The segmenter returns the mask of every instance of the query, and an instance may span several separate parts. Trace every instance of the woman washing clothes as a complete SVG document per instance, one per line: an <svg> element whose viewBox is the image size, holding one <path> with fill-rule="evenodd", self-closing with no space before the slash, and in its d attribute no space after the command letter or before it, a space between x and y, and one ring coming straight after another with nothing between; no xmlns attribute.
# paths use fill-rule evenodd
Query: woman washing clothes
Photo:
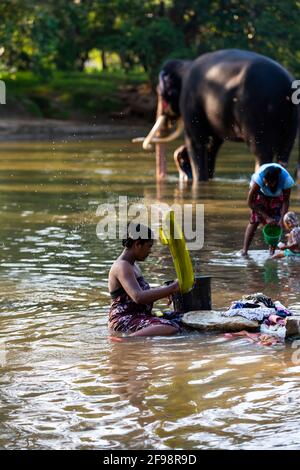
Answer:
<svg viewBox="0 0 300 470"><path fill-rule="evenodd" d="M246 229L244 239L244 245L242 251L242 256L247 256L249 248L259 224L267 225L265 224L283 225L283 219L289 208L290 196L291 189L295 183L288 171L279 164L275 163L270 163L261 166L252 176L250 184L250 188L247 201L248 205L251 210L250 220ZM274 254L275 247L270 247L270 254Z"/></svg>
<svg viewBox="0 0 300 470"><path fill-rule="evenodd" d="M149 284L145 281L137 262L144 261L150 254L153 243L154 235L151 229L141 224L134 224L130 223L127 230L127 234L122 243L124 250L114 263L110 269L108 286L111 297L111 305L109 315L109 329L114 332L126 333L130 336L144 336L171 335L177 333L180 329L177 321L155 317L151 314L153 303L158 300L169 296L179 291L178 280L167 286L155 288L150 288Z"/></svg>

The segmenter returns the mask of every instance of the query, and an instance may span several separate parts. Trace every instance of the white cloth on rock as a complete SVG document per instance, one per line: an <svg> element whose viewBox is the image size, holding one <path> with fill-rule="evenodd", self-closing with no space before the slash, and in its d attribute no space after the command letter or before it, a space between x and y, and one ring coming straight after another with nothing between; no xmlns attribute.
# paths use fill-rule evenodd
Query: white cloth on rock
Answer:
<svg viewBox="0 0 300 470"><path fill-rule="evenodd" d="M259 307L255 308L236 308L230 309L224 312L222 312L222 315L228 317L236 316L238 315L253 321L263 321L265 317L266 318L270 316L272 314L276 314L276 309L272 308L262 307Z"/></svg>

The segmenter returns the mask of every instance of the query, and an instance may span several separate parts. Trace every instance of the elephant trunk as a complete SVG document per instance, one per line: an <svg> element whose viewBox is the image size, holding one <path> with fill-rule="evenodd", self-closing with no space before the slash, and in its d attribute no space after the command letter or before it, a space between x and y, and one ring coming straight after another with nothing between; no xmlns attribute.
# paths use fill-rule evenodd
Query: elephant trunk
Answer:
<svg viewBox="0 0 300 470"><path fill-rule="evenodd" d="M172 141L178 138L183 133L184 125L181 117L177 121L176 129L168 135L168 117L163 112L163 101L159 92L158 94L158 102L156 120L154 125L146 137L141 137L133 139L132 142L142 142L143 150L152 150L152 144L156 144L155 148L156 152L156 179L160 181L166 178L166 148L164 144Z"/></svg>

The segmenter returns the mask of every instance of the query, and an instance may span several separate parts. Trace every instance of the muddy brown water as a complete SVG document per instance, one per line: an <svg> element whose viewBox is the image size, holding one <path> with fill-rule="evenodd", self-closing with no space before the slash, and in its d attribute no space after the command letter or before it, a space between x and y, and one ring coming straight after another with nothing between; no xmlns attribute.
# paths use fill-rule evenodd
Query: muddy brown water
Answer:
<svg viewBox="0 0 300 470"><path fill-rule="evenodd" d="M244 339L228 341L221 335L190 334L166 338L140 339L119 343L110 341L107 328L108 305L107 278L109 267L121 251L120 240L101 241L96 237L97 206L103 202L117 203L119 196L128 196L128 202L205 203L205 248L191 253L197 273L212 276L213 307L220 308L248 292L261 291L295 309L300 309L300 262L296 260L270 261L259 232L247 261L238 255L248 217L245 199L254 161L243 145L228 145L223 148L217 164L217 179L194 190L179 187L174 166L170 163L169 178L165 184L157 186L154 179L154 157L125 141L75 143L0 143L0 247L0 372L1 376L0 447L6 449L220 449L300 448L300 390L299 386L300 344L294 342L268 347L257 346ZM166 248L157 243L151 256L141 266L145 276L154 287L175 276ZM293 190L291 206L300 213L300 191Z"/></svg>

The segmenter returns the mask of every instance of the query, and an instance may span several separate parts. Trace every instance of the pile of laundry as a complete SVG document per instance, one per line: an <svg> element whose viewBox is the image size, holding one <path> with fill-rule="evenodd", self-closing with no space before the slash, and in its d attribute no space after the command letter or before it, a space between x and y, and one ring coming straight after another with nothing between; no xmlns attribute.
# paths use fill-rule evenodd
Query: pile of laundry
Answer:
<svg viewBox="0 0 300 470"><path fill-rule="evenodd" d="M222 315L228 317L237 316L242 316L250 320L258 321L260 324L260 332L267 335L275 336L279 338L285 338L286 332L286 317L287 317L293 314L287 308L278 301L273 302L272 299L266 296L262 293L257 293L243 296L241 300L233 302L228 310L222 313Z"/></svg>

